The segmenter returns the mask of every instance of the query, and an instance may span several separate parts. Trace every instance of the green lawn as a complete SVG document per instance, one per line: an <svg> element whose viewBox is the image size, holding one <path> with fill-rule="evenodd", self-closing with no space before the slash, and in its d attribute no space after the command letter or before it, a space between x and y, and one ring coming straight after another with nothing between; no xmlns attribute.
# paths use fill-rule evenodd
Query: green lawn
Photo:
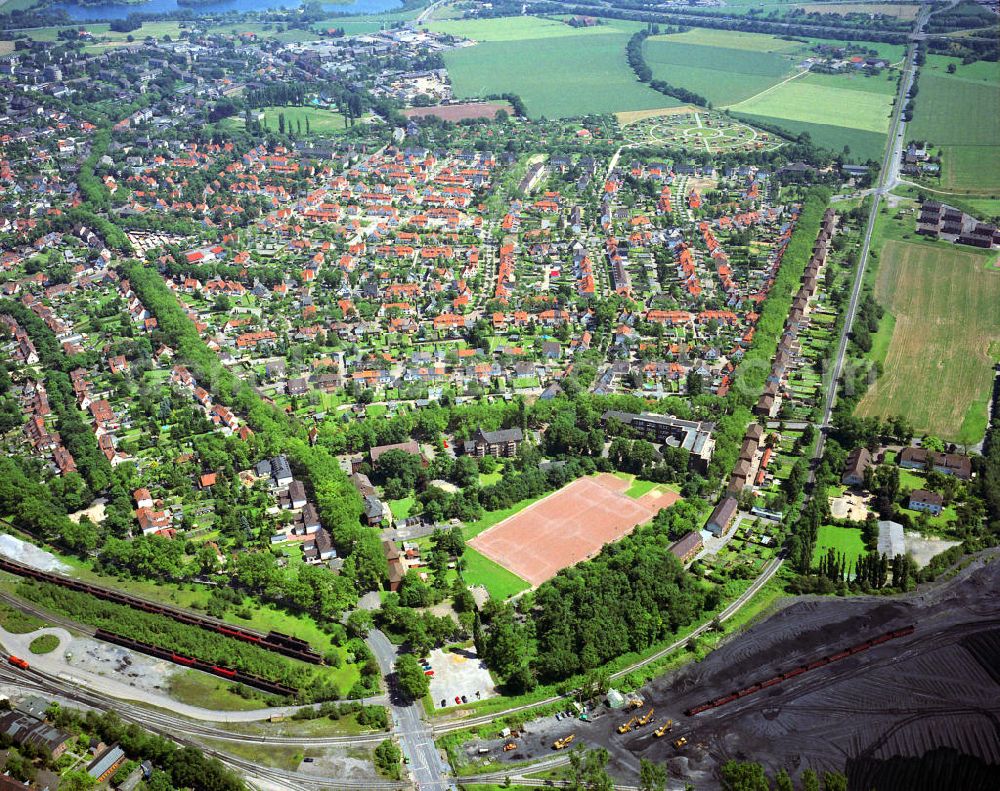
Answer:
<svg viewBox="0 0 1000 791"><path fill-rule="evenodd" d="M636 79L626 61L625 50L630 33L593 28L597 33L580 32L564 25L558 25L575 34L550 35L547 21L543 30L547 37L518 38L511 40L488 40L475 46L446 51L443 56L451 78L455 97L465 99L507 92L520 94L531 116L561 117L676 106L681 103L658 93ZM465 24L445 21L442 25ZM505 23L514 21L505 19L495 21Z"/></svg>
<svg viewBox="0 0 1000 791"><path fill-rule="evenodd" d="M993 361L989 353L990 343L1000 339L1000 273L987 270L984 265L990 254L945 244L888 239L880 251L876 284L876 297L896 319L884 360L884 373L860 401L857 412L860 416L886 416L901 414L910 421L918 433L932 433L952 442L971 443L981 441L986 425L986 404L993 382Z"/></svg>
<svg viewBox="0 0 1000 791"><path fill-rule="evenodd" d="M466 582L470 585L482 585L489 591L491 598L501 600L529 588L530 584L516 575L486 557L471 547L466 547L464 554L465 568L463 575Z"/></svg>
<svg viewBox="0 0 1000 791"><path fill-rule="evenodd" d="M279 124L279 117L282 113L285 118L286 128L297 132L300 123L303 136L306 129L306 122L308 118L310 134L330 134L344 131L347 127L346 119L342 114L326 109L314 107L286 107L270 106L262 109L265 115L265 128L272 130L278 130Z"/></svg>
<svg viewBox="0 0 1000 791"><path fill-rule="evenodd" d="M48 624L35 616L23 612L6 603L0 602L0 627L11 634L24 634L32 632L44 627Z"/></svg>
<svg viewBox="0 0 1000 791"><path fill-rule="evenodd" d="M857 557L866 553L867 549L862 539L861 530L856 528L845 528L828 525L821 525L817 534L817 540L813 556L814 565L827 554L828 549L832 547L837 553L845 555L849 566Z"/></svg>
<svg viewBox="0 0 1000 791"><path fill-rule="evenodd" d="M408 517L415 502L415 498L411 496L403 499L389 501L389 507L395 519L404 519Z"/></svg>
<svg viewBox="0 0 1000 791"><path fill-rule="evenodd" d="M501 471L490 473L479 473L479 484L481 488L494 485L503 479L503 472Z"/></svg>
<svg viewBox="0 0 1000 791"><path fill-rule="evenodd" d="M650 37L649 42L668 41L711 48L768 53L792 53L801 52L804 48L800 42L782 39L769 34L744 32L694 27L682 33Z"/></svg>

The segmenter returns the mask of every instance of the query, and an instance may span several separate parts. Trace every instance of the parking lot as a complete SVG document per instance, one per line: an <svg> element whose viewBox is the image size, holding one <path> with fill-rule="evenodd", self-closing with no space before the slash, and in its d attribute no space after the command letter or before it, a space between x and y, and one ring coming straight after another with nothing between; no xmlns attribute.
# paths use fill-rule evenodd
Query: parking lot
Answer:
<svg viewBox="0 0 1000 791"><path fill-rule="evenodd" d="M445 700L445 707L457 705L454 699L464 696L468 702L495 696L496 692L492 678L484 664L478 657L473 646L448 652L438 649L431 652L429 661L434 672L430 684L430 693L436 708L442 708L441 701Z"/></svg>

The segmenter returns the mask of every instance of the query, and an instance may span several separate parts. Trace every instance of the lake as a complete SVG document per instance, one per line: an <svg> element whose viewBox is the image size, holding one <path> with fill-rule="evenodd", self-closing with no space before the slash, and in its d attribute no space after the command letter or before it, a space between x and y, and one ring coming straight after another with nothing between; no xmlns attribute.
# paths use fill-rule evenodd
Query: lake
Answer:
<svg viewBox="0 0 1000 791"><path fill-rule="evenodd" d="M257 11L283 8L294 9L301 4L295 0L223 0L196 6L179 6L175 0L150 0L139 5L111 3L99 6L80 6L71 2L53 3L52 8L65 10L73 20L106 20L124 18L133 13L168 13L179 10L198 12ZM332 13L353 13L357 14L374 13L397 9L401 4L401 0L351 0L349 2L326 5Z"/></svg>

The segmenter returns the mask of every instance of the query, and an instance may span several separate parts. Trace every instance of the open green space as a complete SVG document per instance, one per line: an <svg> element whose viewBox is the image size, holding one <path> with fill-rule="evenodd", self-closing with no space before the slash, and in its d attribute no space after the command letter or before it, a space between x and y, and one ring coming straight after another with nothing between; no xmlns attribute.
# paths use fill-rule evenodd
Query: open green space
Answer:
<svg viewBox="0 0 1000 791"><path fill-rule="evenodd" d="M812 123L743 112L733 112L734 116L749 123L754 123L779 126L793 136L808 133L813 143L817 145L838 153L846 146L850 152L850 159L864 161L869 159L879 160L883 153L887 136L883 133L848 128L831 124Z"/></svg>
<svg viewBox="0 0 1000 791"><path fill-rule="evenodd" d="M389 501L390 510L395 519L404 519L409 516L416 499L412 496L401 499Z"/></svg>
<svg viewBox="0 0 1000 791"><path fill-rule="evenodd" d="M829 525L823 525L818 529L816 545L813 556L813 563L816 564L821 558L826 556L829 549L833 548L838 555L843 554L846 558L849 567L857 557L866 553L866 547L862 538L861 530L857 528L846 528Z"/></svg>
<svg viewBox="0 0 1000 791"><path fill-rule="evenodd" d="M804 46L800 41L783 39L766 33L756 33L707 28L693 27L681 33L650 37L649 42L669 41L712 48L722 48L732 50L742 50L750 52L773 53L790 53L802 51Z"/></svg>
<svg viewBox="0 0 1000 791"><path fill-rule="evenodd" d="M779 123L783 120L829 125L883 134L887 131L892 95L870 91L861 91L832 84L813 82L797 79L785 83L767 93L733 105L732 110L757 116L767 116Z"/></svg>
<svg viewBox="0 0 1000 791"><path fill-rule="evenodd" d="M168 682L168 694L175 700L183 704L221 711L245 711L264 708L265 702L242 696L235 691L236 685L195 670L185 669L171 675Z"/></svg>
<svg viewBox="0 0 1000 791"><path fill-rule="evenodd" d="M45 622L35 616L23 612L4 602L0 602L0 628L12 634L26 634L47 626Z"/></svg>
<svg viewBox="0 0 1000 791"><path fill-rule="evenodd" d="M505 42L543 39L596 37L635 30L641 27L640 23L618 20L604 20L606 24L583 28L574 27L559 21L530 16L484 19L470 19L433 21L428 26L429 30L481 42Z"/></svg>
<svg viewBox="0 0 1000 791"><path fill-rule="evenodd" d="M431 26L481 41L478 45L446 51L444 55L456 98L467 99L508 92L520 95L531 116L561 117L676 106L680 103L637 81L626 60L625 49L630 34L640 23L619 22L587 29L572 28L562 23L528 17L514 19L444 21Z"/></svg>
<svg viewBox="0 0 1000 791"><path fill-rule="evenodd" d="M298 135L301 128L301 135L306 135L306 122L309 121L309 133L316 135L326 135L344 131L347 127L346 119L341 113L317 107L270 106L262 109L264 116L264 124L267 129L277 131L279 127L279 116L284 115L286 127ZM234 117L234 121L242 125L243 119Z"/></svg>
<svg viewBox="0 0 1000 791"><path fill-rule="evenodd" d="M678 42L687 34L676 36L662 36L649 39L644 44L644 54L655 78L693 91L703 96L715 105L735 104L749 98L774 85L793 72L792 60L774 53L747 48L732 49L717 45L708 46Z"/></svg>
<svg viewBox="0 0 1000 791"><path fill-rule="evenodd" d="M921 72L913 119L907 131L907 137L924 141L942 149L941 189L996 198L1000 193L1000 157L997 150L1000 145L1000 66L983 62L963 67L956 58L931 58L929 68ZM947 74L948 63L956 66L955 74Z"/></svg>
<svg viewBox="0 0 1000 791"><path fill-rule="evenodd" d="M469 586L480 585L485 587L493 599L502 600L529 588L530 584L516 575L481 554L471 547L466 546L463 557L465 564L463 576Z"/></svg>
<svg viewBox="0 0 1000 791"><path fill-rule="evenodd" d="M40 655L50 653L59 646L60 640L55 634L45 634L33 639L29 645L29 651L33 654Z"/></svg>
<svg viewBox="0 0 1000 791"><path fill-rule="evenodd" d="M990 344L1000 338L1000 273L986 269L989 253L943 243L920 242L889 238L881 248L875 290L876 297L896 319L884 361L884 373L859 403L857 413L862 416L904 415L919 433L932 433L952 442L971 443L981 441L986 425L986 406L993 380L993 362L989 353Z"/></svg>

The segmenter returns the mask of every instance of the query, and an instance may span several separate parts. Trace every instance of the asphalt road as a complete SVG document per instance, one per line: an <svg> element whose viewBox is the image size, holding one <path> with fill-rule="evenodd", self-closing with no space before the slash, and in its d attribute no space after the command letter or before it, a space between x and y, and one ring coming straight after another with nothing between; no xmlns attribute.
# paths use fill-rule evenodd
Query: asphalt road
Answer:
<svg viewBox="0 0 1000 791"><path fill-rule="evenodd" d="M396 648L380 630L372 630L367 639L367 643L373 652L389 688L389 704L395 732L400 741L404 754L409 759L409 771L418 791L446 791L453 786L447 778L448 769L444 764L434 743L434 735L421 716L421 703L404 699L394 687L394 666L398 653Z"/></svg>
<svg viewBox="0 0 1000 791"><path fill-rule="evenodd" d="M889 131L889 140L883 160L876 188L872 191L873 198L867 221L861 253L845 320L832 370L820 425L821 429L814 454L814 460L821 458L825 445L825 432L829 428L832 412L836 399L838 383L842 375L849 337L861 295L874 227L882 200L899 182L899 173L906 126L903 113L915 74L916 44L910 43L905 58L904 73L901 78ZM924 5L914 26L914 37L920 34L929 16L930 6Z"/></svg>

